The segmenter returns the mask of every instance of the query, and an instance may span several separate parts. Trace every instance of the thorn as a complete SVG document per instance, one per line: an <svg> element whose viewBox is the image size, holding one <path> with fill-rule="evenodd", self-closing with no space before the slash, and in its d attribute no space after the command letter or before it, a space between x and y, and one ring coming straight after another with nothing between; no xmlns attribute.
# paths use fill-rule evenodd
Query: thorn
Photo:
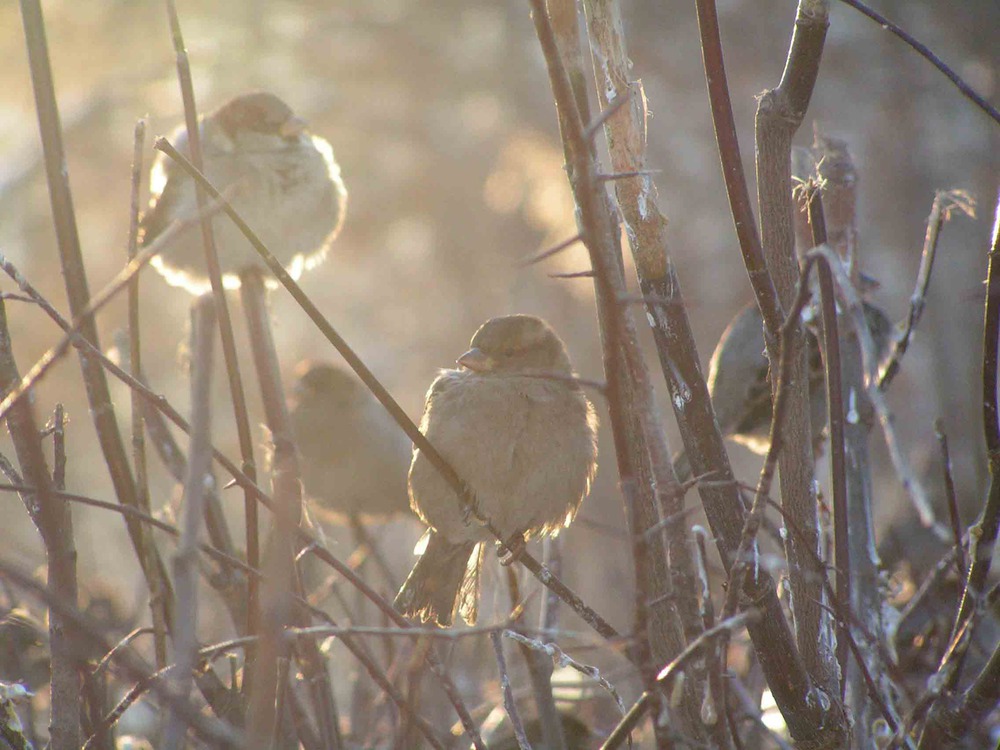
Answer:
<svg viewBox="0 0 1000 750"><path fill-rule="evenodd" d="M637 170L614 173L602 174L595 175L595 180L599 182L604 182L621 180L641 176L651 176L659 173L663 170L650 170L645 169L641 170Z"/></svg>
<svg viewBox="0 0 1000 750"><path fill-rule="evenodd" d="M591 142L595 138L596 134L606 121L616 113L628 102L631 97L631 91L626 91L615 98L606 109L605 109L585 128L584 137L587 142Z"/></svg>
<svg viewBox="0 0 1000 750"><path fill-rule="evenodd" d="M578 234L552 247L533 256L531 256L519 262L519 267L525 267L536 264L570 247L583 239L582 234Z"/></svg>

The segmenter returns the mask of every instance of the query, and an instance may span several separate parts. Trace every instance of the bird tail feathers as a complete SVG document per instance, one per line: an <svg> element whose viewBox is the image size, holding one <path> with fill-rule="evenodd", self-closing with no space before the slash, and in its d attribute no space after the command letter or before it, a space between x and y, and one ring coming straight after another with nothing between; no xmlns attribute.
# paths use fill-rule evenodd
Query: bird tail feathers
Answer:
<svg viewBox="0 0 1000 750"><path fill-rule="evenodd" d="M423 622L433 622L442 627L452 626L456 610L467 624L474 625L477 619L483 546L473 542L453 544L436 532L430 531L426 549L418 560L395 598L393 605L404 616L418 618Z"/></svg>

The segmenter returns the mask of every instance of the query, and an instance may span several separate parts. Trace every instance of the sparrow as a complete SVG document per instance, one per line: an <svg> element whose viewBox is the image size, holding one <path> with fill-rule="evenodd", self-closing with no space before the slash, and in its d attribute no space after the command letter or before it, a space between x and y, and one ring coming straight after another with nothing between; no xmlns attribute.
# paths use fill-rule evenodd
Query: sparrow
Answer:
<svg viewBox="0 0 1000 750"><path fill-rule="evenodd" d="M295 280L303 271L319 264L342 226L348 195L328 141L310 133L304 121L273 93L257 92L236 96L199 121L204 174L220 192L225 192L232 205ZM195 184L184 170L163 153L158 153L150 174L151 205L141 219L141 243L146 246L175 221L197 214ZM187 228L171 248L151 262L170 285L183 287L195 295L210 290L200 225ZM239 288L239 273L247 267L265 267L259 256L230 218L221 214L213 219L214 235L225 288ZM179 126L169 140L182 153L189 156L186 127Z"/></svg>
<svg viewBox="0 0 1000 750"><path fill-rule="evenodd" d="M344 368L325 362L305 360L296 365L294 383L289 403L289 415L293 436L299 451L301 476L304 490L312 505L318 506L325 518L343 524L353 519L382 520L396 514L409 514L407 472L411 453L409 440L365 386Z"/></svg>
<svg viewBox="0 0 1000 750"><path fill-rule="evenodd" d="M21 682L31 690L37 690L47 684L50 677L49 640L48 627L25 609L19 607L7 611L0 619L0 682Z"/></svg>
<svg viewBox="0 0 1000 750"><path fill-rule="evenodd" d="M761 455L766 453L770 445L769 437L772 409L769 361L765 352L762 317L756 305L751 303L733 318L723 333L711 357L707 383L720 430L723 435ZM827 422L827 409L824 367L819 342L814 332L807 326L806 331L809 365L810 419L814 449L821 449ZM894 326L883 310L864 301L864 315L875 344L877 358L881 362L889 350ZM678 481L687 481L692 473L685 451L681 451L673 458Z"/></svg>
<svg viewBox="0 0 1000 750"><path fill-rule="evenodd" d="M420 429L470 489L478 515L489 519L505 540L522 540L556 534L572 521L595 476L597 453L597 419L593 406L573 379L571 362L563 342L546 322L529 314L490 318L472 337L470 349L457 360L458 368L441 370L428 391ZM400 613L442 626L451 626L456 612L471 626L478 614L479 580L484 543L496 538L464 509L454 491L420 450L415 448L409 474L410 506L429 527L423 541L427 545L393 602Z"/></svg>

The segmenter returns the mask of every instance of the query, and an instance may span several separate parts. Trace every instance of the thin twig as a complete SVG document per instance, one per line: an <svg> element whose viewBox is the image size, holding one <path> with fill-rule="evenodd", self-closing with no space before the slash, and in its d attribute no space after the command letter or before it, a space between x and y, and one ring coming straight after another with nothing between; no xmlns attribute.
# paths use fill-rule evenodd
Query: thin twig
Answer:
<svg viewBox="0 0 1000 750"><path fill-rule="evenodd" d="M211 467L211 382L216 314L212 299L206 295L198 299L192 307L191 339L192 363L191 386L192 427L187 478L184 485L182 512L182 531L173 561L176 592L175 619L173 628L176 665L174 690L186 698L190 691L197 644L198 599L197 586L197 543L203 515L204 486ZM183 718L173 710L166 724L163 742L166 750L179 750L184 743L187 727Z"/></svg>
<svg viewBox="0 0 1000 750"><path fill-rule="evenodd" d="M847 275L846 270L837 255L828 247L822 246L814 249L806 256L825 256L837 285L839 294L846 304L847 313L854 327L862 350L866 392L876 412L894 469L920 517L921 522L925 527L937 530L935 515L926 491L900 446L886 400L878 386L877 367L877 351L865 317L863 306Z"/></svg>
<svg viewBox="0 0 1000 750"><path fill-rule="evenodd" d="M205 252L206 266L218 315L222 346L238 437L243 473L256 482L256 467L253 455L253 442L229 309L224 290L213 230L213 223L209 216L203 214L200 223ZM202 170L201 136L188 57L174 0L165 0L176 59L178 78L184 107L187 141L192 162L198 170ZM252 567L259 567L260 559L257 503L252 493L245 489L244 496L247 560ZM248 582L246 630L249 634L256 632L259 605L256 583L252 578ZM198 209L203 212L208 202L201 184L195 183L195 192Z"/></svg>
<svg viewBox="0 0 1000 750"><path fill-rule="evenodd" d="M7 415L6 421L25 480L34 489L21 495L26 508L42 539L46 556L47 598L58 600L70 607L76 607L78 594L76 552L70 507L54 499L55 490L41 446L33 405L30 399L19 402ZM77 636L75 627L59 610L49 608L49 640L51 675L51 707L49 733L54 747L76 748L80 743L80 664L75 642ZM5 304L0 300L0 391L6 391L20 381L8 327Z"/></svg>
<svg viewBox="0 0 1000 750"><path fill-rule="evenodd" d="M891 32L928 61L948 78L960 91L967 98L996 122L1000 125L1000 112L990 104L925 45L894 23L858 0L839 0L854 8L877 23L884 30Z"/></svg>
<svg viewBox="0 0 1000 750"><path fill-rule="evenodd" d="M928 217L924 243L914 291L910 299L910 306L904 330L895 340L892 351L883 367L878 387L885 391L899 371L902 358L906 352L914 330L923 313L940 235L944 223L950 220L953 211L958 210L971 218L975 217L975 200L965 191L957 190L939 191L935 192L935 197Z"/></svg>
<svg viewBox="0 0 1000 750"><path fill-rule="evenodd" d="M970 541L968 573L960 607L953 628L953 639L964 622L972 617L982 595L990 572L995 545L1000 527L1000 421L997 390L998 378L998 347L1000 336L1000 196L998 196L990 245L985 294L983 345L982 394L984 437L989 462L990 482L986 500L977 522L970 530ZM948 688L953 689L957 683L966 652L963 646L957 657L957 667L948 683ZM934 746L925 744L922 737L921 748Z"/></svg>
<svg viewBox="0 0 1000 750"><path fill-rule="evenodd" d="M721 622L713 628L705 631L696 640L691 643L669 664L658 673L657 682L668 688L680 670L696 655L717 638L742 628L760 616L757 610L749 609ZM630 733L637 725L651 705L650 697L645 691L615 728L601 747L601 750L614 750L622 745Z"/></svg>
<svg viewBox="0 0 1000 750"><path fill-rule="evenodd" d="M271 470L276 512L276 519L266 553L270 582L261 593L261 652L258 656L251 695L251 725L263 748L267 737L274 731L270 724L276 686L277 660L282 657L274 642L289 616L303 625L308 623L298 614L288 611L286 599L291 589L301 596L301 587L293 577L294 529L299 527L302 516L302 487L298 453L293 442L288 412L280 377L280 367L267 305L265 285L260 271L252 266L240 274L242 299L268 427L274 447ZM322 746L338 748L344 746L324 656L313 641L302 643L299 656L313 700Z"/></svg>
<svg viewBox="0 0 1000 750"><path fill-rule="evenodd" d="M786 59L779 83L759 96L755 119L755 150L761 235L768 268L782 306L787 310L798 293L799 265L795 250L791 185L791 143L806 115L817 79L829 22L827 0L799 0ZM787 382L789 406L782 429L787 442L778 459L782 503L807 533L802 541L789 536L784 544L788 565L796 641L809 674L832 699L838 694L836 657L832 645L834 624L820 605L824 592L809 570L810 552L819 549L820 531L816 500L809 385L809 363L804 331L797 317L783 336L783 346L792 348ZM809 733L814 742L818 731L832 738L845 731L843 715L838 705L832 705L827 719ZM765 335L765 343L772 368L780 356L775 346L776 329Z"/></svg>
<svg viewBox="0 0 1000 750"><path fill-rule="evenodd" d="M145 448L143 419L140 396L131 390L131 445L138 507L148 513L150 509L149 484ZM135 260L138 250L140 195L146 122L141 118L135 125L133 156L131 175L131 193L126 261L130 263ZM158 575L151 580L149 603L155 632L154 649L157 668L161 669L167 664L167 615L162 580ZM139 279L137 275L128 285L128 319L129 365L134 374L141 371L140 324L139 309ZM155 560L149 558L142 564L149 570L155 569Z"/></svg>
<svg viewBox="0 0 1000 750"><path fill-rule="evenodd" d="M966 577L967 569L961 524L954 481L952 473L952 465L947 435L944 431L942 420L938 419L935 423L935 434L941 451L945 496L949 512L949 517L954 540L955 558L955 564L959 576L963 581Z"/></svg>
<svg viewBox="0 0 1000 750"><path fill-rule="evenodd" d="M816 553L812 561L830 604L819 603L825 610L832 614L841 627L840 632L846 640L857 665L865 685L867 694L875 704L887 724L894 730L900 725L896 716L884 700L851 630L851 626L857 627L869 642L875 645L888 668L892 669L895 665L892 657L884 648L877 635L869 631L858 619L851 607L831 585L821 558ZM786 525L792 534L802 536L803 532L782 506L768 498L765 502L781 514Z"/></svg>
<svg viewBox="0 0 1000 750"><path fill-rule="evenodd" d="M59 113L40 0L21 0L20 4L36 105L47 179L62 272L72 315L83 338L101 350L84 263L71 192ZM138 502L136 488L118 424L105 372L97 363L81 354L79 358L91 414L101 450L118 500L124 505L136 507ZM155 549L151 549L141 526L126 524L130 540L150 589L166 588L166 570ZM169 592L164 598L164 607L169 610ZM10 404L4 404L0 411L6 411ZM153 567L146 563L154 560Z"/></svg>
<svg viewBox="0 0 1000 750"><path fill-rule="evenodd" d="M632 90L618 91L606 97L604 112L585 126L584 117L588 109L586 88L573 86L582 76L571 76L567 63L574 69L581 63L576 59L565 61L560 47L570 48L575 43L569 39L578 29L575 11L564 12L560 44L544 1L531 0L532 19L545 60L560 126L569 180L577 210L578 224L584 236L593 271L610 421L620 485L632 491L622 492L633 534L655 523L660 514L660 497L675 497L677 492L664 435L654 406L649 372L638 348L636 330L629 311L616 302L625 289L617 214L596 174L593 137L600 126L633 99ZM680 652L683 642L682 627L670 596L671 578L665 562L666 553L655 540L633 545L635 577L651 593L648 601L636 603L638 608L648 608L648 626L637 631L628 651L649 685L656 665ZM698 726L690 712L686 712L685 728L697 734ZM657 727L657 747L667 747L666 734Z"/></svg>
<svg viewBox="0 0 1000 750"><path fill-rule="evenodd" d="M522 750L531 750L514 698L502 646L501 634L495 631L490 633L490 639L493 647L499 674L504 706L511 724L518 746Z"/></svg>
<svg viewBox="0 0 1000 750"><path fill-rule="evenodd" d="M833 500L834 530L834 544L838 595L848 602L855 601L852 597L853 573L849 533L857 533L861 530L852 526L848 501L844 396L844 368L842 364L837 302L831 273L826 263L820 263L817 272L819 283L822 314L823 358L829 431L830 459L830 472ZM826 244L828 239L822 194L815 183L806 183L804 198L814 247ZM841 676L840 695L843 701L847 685L847 662L848 650L847 639L842 636L838 642L836 654Z"/></svg>
<svg viewBox="0 0 1000 750"><path fill-rule="evenodd" d="M532 639L520 632L506 628L503 632L503 636L541 652L547 655L562 666L567 666L595 681L609 693L623 713L625 712L624 704L619 693L612 683L602 675L596 667L584 664L566 654L556 643Z"/></svg>
<svg viewBox="0 0 1000 750"><path fill-rule="evenodd" d="M744 171L727 79L715 0L695 0L701 40L701 46L713 121L732 216L748 276L764 320L766 332L776 332L780 327L784 317L777 293L767 267Z"/></svg>

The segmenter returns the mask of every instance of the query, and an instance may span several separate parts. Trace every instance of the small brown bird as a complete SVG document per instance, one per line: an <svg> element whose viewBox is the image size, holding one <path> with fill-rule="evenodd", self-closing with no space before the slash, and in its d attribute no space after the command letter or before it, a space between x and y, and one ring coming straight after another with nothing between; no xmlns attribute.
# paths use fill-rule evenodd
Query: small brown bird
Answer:
<svg viewBox="0 0 1000 750"><path fill-rule="evenodd" d="M361 382L344 368L329 363L305 360L297 366L289 411L291 426L301 459L301 476L306 495L326 512L322 516L343 523L351 519L382 520L394 514L409 513L406 475L411 452L410 442L388 414Z"/></svg>
<svg viewBox="0 0 1000 750"><path fill-rule="evenodd" d="M21 682L31 690L37 690L47 684L50 678L50 668L48 628L28 611L19 607L8 611L0 618L0 681L9 682Z"/></svg>
<svg viewBox="0 0 1000 750"><path fill-rule="evenodd" d="M595 475L597 418L591 403L572 380L572 367L563 342L547 323L535 316L515 315L489 319L473 336L470 349L457 360L460 369L442 370L428 391L420 429L471 489L478 513L489 519L505 538L553 535L572 521ZM415 449L409 475L410 506L429 527L426 548L396 597L394 605L402 614L449 627L457 610L468 624L476 623L483 544L495 537L464 512L454 492L420 450Z"/></svg>
<svg viewBox="0 0 1000 750"><path fill-rule="evenodd" d="M735 316L724 331L713 353L709 366L708 385L720 430L723 435L759 454L767 453L772 409L769 362L765 353L762 317L756 305L751 303ZM807 331L807 343L809 350L810 420L815 448L821 446L827 422L825 374L818 340L812 332ZM883 359L891 342L893 324L880 308L866 302L864 308L866 320L874 341L879 360ZM681 450L673 460L679 481L689 480L691 470L685 453Z"/></svg>
<svg viewBox="0 0 1000 750"><path fill-rule="evenodd" d="M201 120L200 129L205 175L221 193L232 187L231 204L294 278L321 262L342 224L348 196L329 142L308 132L306 125L278 96L260 91L235 97ZM174 221L193 216L197 211L194 181L165 154L159 153L152 167L150 187L153 198L141 224L143 245L152 241ZM151 262L171 286L181 286L193 294L201 294L209 289L200 227L188 227L173 247ZM212 219L218 254L226 288L238 288L240 271L249 266L264 266L254 249L228 216L220 215ZM189 157L186 129L182 124L169 139L178 150Z"/></svg>

